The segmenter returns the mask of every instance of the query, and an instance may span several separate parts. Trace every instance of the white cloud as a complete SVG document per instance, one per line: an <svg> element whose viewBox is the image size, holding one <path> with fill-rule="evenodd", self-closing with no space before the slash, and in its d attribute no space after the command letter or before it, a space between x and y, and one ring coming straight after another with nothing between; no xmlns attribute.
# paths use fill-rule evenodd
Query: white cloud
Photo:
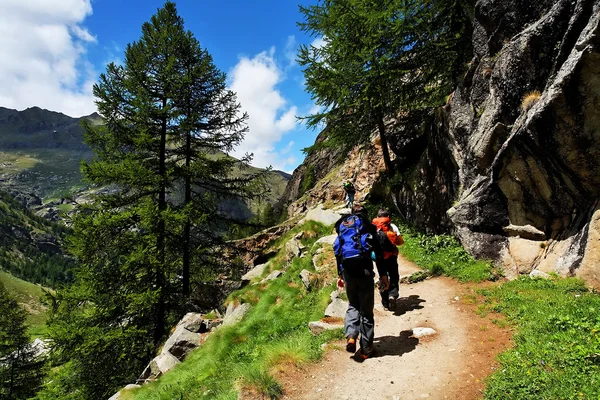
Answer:
<svg viewBox="0 0 600 400"><path fill-rule="evenodd" d="M0 106L19 109L36 106L62 112L72 116L80 116L92 113L96 110L92 93L92 86L96 76L93 66L85 60L86 45L96 42L96 38L81 24L92 12L91 0L71 0L51 1L29 0L0 0Z"/></svg>
<svg viewBox="0 0 600 400"><path fill-rule="evenodd" d="M316 48L318 49L324 46L326 43L325 39L323 37L319 37L312 41L311 46Z"/></svg>
<svg viewBox="0 0 600 400"><path fill-rule="evenodd" d="M290 36L289 35L285 46L284 54L288 62L287 68L290 68L296 65L297 45L296 40L294 35Z"/></svg>
<svg viewBox="0 0 600 400"><path fill-rule="evenodd" d="M275 151L276 144L280 141L284 134L296 128L298 124L296 120L297 107L287 102L282 96L277 86L284 78L284 72L277 64L274 57L275 49L271 48L268 52L264 51L251 58L242 57L238 63L229 74L230 84L230 89L237 93L238 100L249 115L249 131L241 145L235 150L234 155L240 156L246 153L254 153L254 159L252 164L259 167L265 167L272 165L274 169L288 170L297 161L292 157L282 158L282 152Z"/></svg>

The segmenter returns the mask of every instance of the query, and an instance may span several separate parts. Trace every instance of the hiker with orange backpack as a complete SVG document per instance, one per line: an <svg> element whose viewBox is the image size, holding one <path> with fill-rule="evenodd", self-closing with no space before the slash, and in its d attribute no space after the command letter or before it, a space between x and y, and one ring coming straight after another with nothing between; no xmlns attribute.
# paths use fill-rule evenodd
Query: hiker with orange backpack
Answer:
<svg viewBox="0 0 600 400"><path fill-rule="evenodd" d="M377 229L377 237L383 252L383 274L380 274L380 284L379 288L381 296L382 305L387 309L391 310L395 310L396 301L399 296L399 275L397 258L398 256L398 250L397 246L402 245L404 241L396 225L392 224L388 212L383 209L379 209L377 218L373 219L373 224Z"/></svg>
<svg viewBox="0 0 600 400"><path fill-rule="evenodd" d="M371 253L375 254L377 268L380 275L384 272L381 268L383 254L376 236L376 228L371 223L362 205L356 204L352 208L351 214L344 215L335 223L335 229L338 235L333 246L339 273L338 287L343 288L345 286L349 304L344 321L344 328L347 341L346 350L352 353L356 352L356 342L360 339L360 351L357 355L361 361L371 356L374 350L373 344L374 336L374 280L373 263L371 259Z"/></svg>

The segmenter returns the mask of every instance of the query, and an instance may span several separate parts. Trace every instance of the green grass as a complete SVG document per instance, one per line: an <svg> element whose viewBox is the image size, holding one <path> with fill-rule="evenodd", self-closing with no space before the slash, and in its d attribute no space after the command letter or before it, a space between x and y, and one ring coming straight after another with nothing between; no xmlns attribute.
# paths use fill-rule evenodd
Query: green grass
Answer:
<svg viewBox="0 0 600 400"><path fill-rule="evenodd" d="M425 235L417 233L404 226L400 228L406 244L399 247L399 252L408 259L414 262L419 266L431 272L435 275L439 273L456 278L463 282L480 282L488 280L496 280L499 275L490 261L474 259L471 255L467 253L457 240L453 237L448 235Z"/></svg>
<svg viewBox="0 0 600 400"><path fill-rule="evenodd" d="M78 150L46 149L27 149L10 151L6 150L0 153L3 162L0 166L0 174L13 175L13 183L19 187L25 192L30 192L32 188L36 188L36 192L46 200L56 197L60 197L70 194L75 190L84 187L80 170L80 164L81 160L90 158L92 154L88 151Z"/></svg>
<svg viewBox="0 0 600 400"><path fill-rule="evenodd" d="M26 322L29 327L29 332L34 338L38 337L45 336L47 332L46 322L47 318L47 308L43 305L41 300L44 295L44 289L42 286L33 284L19 279L4 271L0 271L0 281L4 286L9 294L16 299L17 302L25 308L28 314Z"/></svg>
<svg viewBox="0 0 600 400"><path fill-rule="evenodd" d="M232 294L228 301L237 303L242 301L252 303L253 307L244 320L236 325L219 329L209 337L202 347L193 352L185 361L156 382L126 393L121 399L237 399L239 390L246 390L270 398L277 398L282 392L281 384L276 380L277 373L292 366L316 360L322 355L321 344L342 336L341 330L329 332L316 337L310 333L307 326L308 322L322 318L324 310L329 301L329 295L334 288L333 281L322 287L307 291L302 284L298 275L302 269L313 270L311 253L304 257L293 259L282 277L263 285L250 285ZM310 249L315 240L332 229L317 223L309 222L300 227L296 227L285 235L284 240L288 240L301 230L307 232L301 241ZM285 269L282 252L272 262L272 269Z"/></svg>
<svg viewBox="0 0 600 400"><path fill-rule="evenodd" d="M486 299L481 311L506 314L508 321L516 325L517 331L514 337L515 347L499 355L500 367L489 379L485 394L485 399L600 399L600 296L586 289L583 282L574 278L550 280L534 279L524 277L496 288L481 290Z"/></svg>

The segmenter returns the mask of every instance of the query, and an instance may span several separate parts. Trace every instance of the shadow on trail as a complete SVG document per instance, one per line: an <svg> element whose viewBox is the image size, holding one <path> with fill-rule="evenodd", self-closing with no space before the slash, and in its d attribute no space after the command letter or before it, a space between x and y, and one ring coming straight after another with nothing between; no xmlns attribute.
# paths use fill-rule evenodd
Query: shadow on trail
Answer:
<svg viewBox="0 0 600 400"><path fill-rule="evenodd" d="M412 337L412 330L405 330L400 332L399 336L381 336L374 339L375 354L369 358L374 358L386 356L401 356L414 350L419 343L419 339ZM361 362L363 361L360 357L358 353L353 357L355 361Z"/></svg>
<svg viewBox="0 0 600 400"><path fill-rule="evenodd" d="M425 308L420 304L427 300L421 299L419 295L412 295L408 297L401 297L396 300L396 303L394 313L395 316L400 316L405 314L410 311L421 309Z"/></svg>

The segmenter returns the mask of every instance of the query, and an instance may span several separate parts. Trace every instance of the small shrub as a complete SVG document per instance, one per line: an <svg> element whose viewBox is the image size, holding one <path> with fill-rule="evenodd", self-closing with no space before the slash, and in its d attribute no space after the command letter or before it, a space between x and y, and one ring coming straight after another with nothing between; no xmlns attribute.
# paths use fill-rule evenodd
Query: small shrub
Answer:
<svg viewBox="0 0 600 400"><path fill-rule="evenodd" d="M521 107L522 111L526 113L538 102L541 97L541 93L540 91L534 90L535 91L528 92L523 98L521 103Z"/></svg>

